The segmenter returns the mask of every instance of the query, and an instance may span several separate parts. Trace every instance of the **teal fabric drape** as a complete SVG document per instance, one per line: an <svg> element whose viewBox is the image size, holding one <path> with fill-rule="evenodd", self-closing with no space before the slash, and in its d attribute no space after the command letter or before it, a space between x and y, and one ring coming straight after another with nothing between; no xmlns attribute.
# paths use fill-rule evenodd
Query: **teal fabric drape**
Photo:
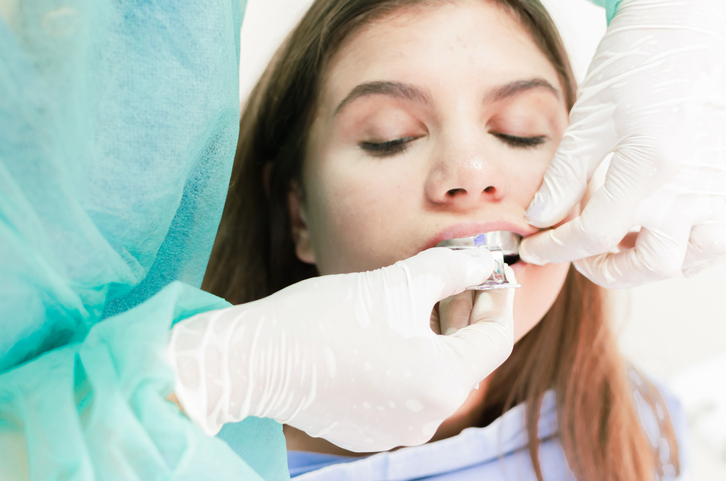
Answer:
<svg viewBox="0 0 726 481"><path fill-rule="evenodd" d="M621 0L589 0L595 4L604 7L606 10L607 22L610 23L614 16L616 12L617 7Z"/></svg>
<svg viewBox="0 0 726 481"><path fill-rule="evenodd" d="M162 357L170 325L200 311L227 306L225 302L199 290L223 207L237 139L239 112L238 72L239 36L243 7L238 0L185 1L181 0L13 0L0 3L0 480L97 479L286 479L287 473L281 426L269 420L248 420L237 427L239 442L234 451L220 439L207 437L165 399L173 387L173 374Z"/></svg>

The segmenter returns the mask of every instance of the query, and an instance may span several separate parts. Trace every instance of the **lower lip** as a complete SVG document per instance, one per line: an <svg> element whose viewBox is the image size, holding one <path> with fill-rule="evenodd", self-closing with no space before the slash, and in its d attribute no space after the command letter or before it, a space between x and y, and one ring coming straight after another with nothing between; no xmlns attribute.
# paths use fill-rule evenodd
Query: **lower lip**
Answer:
<svg viewBox="0 0 726 481"><path fill-rule="evenodd" d="M510 266L514 272L516 277L520 271L526 268L529 264L521 260L519 260L519 261L511 265Z"/></svg>

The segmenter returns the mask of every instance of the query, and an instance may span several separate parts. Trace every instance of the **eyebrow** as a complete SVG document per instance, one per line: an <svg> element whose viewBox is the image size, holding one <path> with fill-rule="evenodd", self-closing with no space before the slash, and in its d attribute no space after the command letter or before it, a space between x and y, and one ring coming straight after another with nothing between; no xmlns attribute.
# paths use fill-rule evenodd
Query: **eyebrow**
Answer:
<svg viewBox="0 0 726 481"><path fill-rule="evenodd" d="M372 95L384 95L394 98L413 101L427 106L432 103L430 96L427 92L413 86L398 82L384 81L377 81L358 85L339 103L333 115L337 115L346 105L361 97ZM514 81L495 88L486 95L486 102L490 103L512 97L524 92L537 89L544 89L550 92L560 99L559 91L546 80L542 78L533 78L531 79Z"/></svg>
<svg viewBox="0 0 726 481"><path fill-rule="evenodd" d="M416 87L401 83L386 81L378 81L358 85L342 100L336 109L334 115L336 115L346 105L361 97L378 94L400 99L408 100L427 105L431 105L431 99L427 92L421 90Z"/></svg>
<svg viewBox="0 0 726 481"><path fill-rule="evenodd" d="M487 96L487 102L493 102L514 96L527 91L538 89L544 89L554 94L559 100L560 96L559 91L546 80L542 78L534 78L530 79L514 81L493 89Z"/></svg>

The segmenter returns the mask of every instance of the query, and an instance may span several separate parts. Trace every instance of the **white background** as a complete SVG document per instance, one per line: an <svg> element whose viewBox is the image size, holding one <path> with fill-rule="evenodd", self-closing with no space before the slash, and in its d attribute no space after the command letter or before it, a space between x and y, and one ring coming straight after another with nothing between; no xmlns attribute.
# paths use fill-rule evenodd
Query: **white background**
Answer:
<svg viewBox="0 0 726 481"><path fill-rule="evenodd" d="M626 291L615 291L622 350L635 364L668 384L678 393L687 409L691 427L691 480L706 481L726 479L726 320L726 262L688 279L678 278ZM249 0L242 30L240 82L242 100L246 97L277 47L309 5L312 0ZM604 10L583 0L543 0L558 25L569 52L578 81L582 79L595 49L606 28Z"/></svg>

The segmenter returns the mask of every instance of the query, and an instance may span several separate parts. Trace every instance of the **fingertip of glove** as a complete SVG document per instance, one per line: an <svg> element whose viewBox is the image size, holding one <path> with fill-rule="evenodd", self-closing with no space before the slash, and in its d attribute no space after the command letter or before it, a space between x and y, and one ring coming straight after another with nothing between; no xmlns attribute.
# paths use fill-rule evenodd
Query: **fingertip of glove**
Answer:
<svg viewBox="0 0 726 481"><path fill-rule="evenodd" d="M460 252L465 258L466 276L468 285L481 282L488 278L494 268L494 261L490 251L485 248L475 248L473 249L465 249L455 252Z"/></svg>
<svg viewBox="0 0 726 481"><path fill-rule="evenodd" d="M547 227L549 225L548 220L549 221L548 217L551 217L551 209L548 208L551 202L551 196L546 192L544 192L545 186L544 186L536 193L525 214L525 219L530 225L541 228Z"/></svg>
<svg viewBox="0 0 726 481"><path fill-rule="evenodd" d="M581 198L584 192L560 192L552 195L548 187L544 184L536 194L530 205L525 213L525 220L532 226L542 229L550 227L565 219Z"/></svg>
<svg viewBox="0 0 726 481"><path fill-rule="evenodd" d="M518 251L519 256L521 260L527 263L540 266L546 264L547 262L531 250L531 246L533 242L533 239L524 238L520 244Z"/></svg>
<svg viewBox="0 0 726 481"><path fill-rule="evenodd" d="M549 217L545 217L541 212L535 215L530 216L529 210L525 216L526 222L532 226L536 227L541 229L549 227L557 222L551 221Z"/></svg>

